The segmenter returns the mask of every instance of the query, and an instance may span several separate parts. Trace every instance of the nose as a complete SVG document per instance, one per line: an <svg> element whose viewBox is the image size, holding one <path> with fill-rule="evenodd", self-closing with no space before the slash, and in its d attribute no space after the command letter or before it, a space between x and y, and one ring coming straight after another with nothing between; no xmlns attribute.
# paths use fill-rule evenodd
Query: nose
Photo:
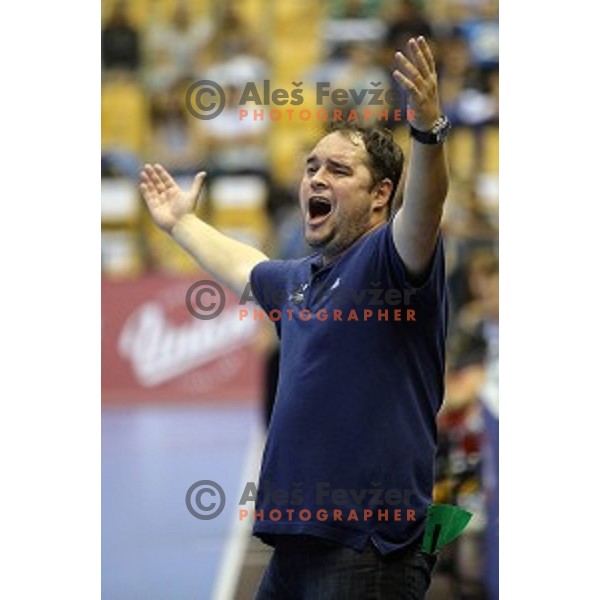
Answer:
<svg viewBox="0 0 600 600"><path fill-rule="evenodd" d="M328 184L326 176L325 166L321 166L312 176L310 182L310 186L312 191L316 191L324 189L328 187Z"/></svg>

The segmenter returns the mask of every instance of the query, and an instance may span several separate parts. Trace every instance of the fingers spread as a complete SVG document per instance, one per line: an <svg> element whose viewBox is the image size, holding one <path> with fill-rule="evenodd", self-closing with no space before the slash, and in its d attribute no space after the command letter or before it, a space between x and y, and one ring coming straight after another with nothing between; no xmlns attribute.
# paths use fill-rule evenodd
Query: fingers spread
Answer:
<svg viewBox="0 0 600 600"><path fill-rule="evenodd" d="M408 92L411 92L418 96L419 96L419 91L415 84L407 77L398 70L395 70L392 74L395 80L399 82Z"/></svg>
<svg viewBox="0 0 600 600"><path fill-rule="evenodd" d="M422 78L425 79L429 78L431 74L430 70L424 55L418 43L412 38L411 38L408 45L408 49L410 53L413 60L413 63L417 68Z"/></svg>
<svg viewBox="0 0 600 600"><path fill-rule="evenodd" d="M155 167L151 165L147 164L144 168L144 172L147 176L149 180L149 184L160 193L165 190L165 186L162 182Z"/></svg>
<svg viewBox="0 0 600 600"><path fill-rule="evenodd" d="M157 174L160 180L165 187L167 189L175 185L175 182L167 171L163 166L159 164L155 164L154 167Z"/></svg>
<svg viewBox="0 0 600 600"><path fill-rule="evenodd" d="M394 73L395 78L410 91L414 91L419 94L419 89L423 86L424 82L423 78L418 70L411 61L406 58L402 52L398 51L395 56L398 64L398 69ZM396 74L401 75L401 77L396 77Z"/></svg>
<svg viewBox="0 0 600 600"><path fill-rule="evenodd" d="M154 192L155 192L155 187L150 175L149 165L145 165L143 169L140 174L140 188L144 195L146 196Z"/></svg>
<svg viewBox="0 0 600 600"><path fill-rule="evenodd" d="M151 194L150 188L149 187L146 183L142 182L139 187L145 197L148 196L148 198Z"/></svg>
<svg viewBox="0 0 600 600"><path fill-rule="evenodd" d="M429 45L423 36L420 36L417 40L419 46L424 56L428 66L429 70L432 74L436 74L435 63L433 54Z"/></svg>
<svg viewBox="0 0 600 600"><path fill-rule="evenodd" d="M158 202L158 197L155 190L151 184L150 185L144 181L140 185L140 190L145 201L149 207L157 206ZM144 174L141 175L144 177Z"/></svg>

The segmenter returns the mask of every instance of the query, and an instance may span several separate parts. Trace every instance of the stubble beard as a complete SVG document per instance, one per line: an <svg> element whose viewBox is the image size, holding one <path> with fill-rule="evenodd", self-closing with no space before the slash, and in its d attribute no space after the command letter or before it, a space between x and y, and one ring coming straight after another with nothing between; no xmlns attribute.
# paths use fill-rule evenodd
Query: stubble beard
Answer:
<svg viewBox="0 0 600 600"><path fill-rule="evenodd" d="M350 247L353 243L365 234L370 228L370 212L367 211L359 215L348 216L341 222L335 225L331 230L324 238L310 241L305 231L305 239L308 245L314 250L318 251L326 258L332 258L340 254Z"/></svg>

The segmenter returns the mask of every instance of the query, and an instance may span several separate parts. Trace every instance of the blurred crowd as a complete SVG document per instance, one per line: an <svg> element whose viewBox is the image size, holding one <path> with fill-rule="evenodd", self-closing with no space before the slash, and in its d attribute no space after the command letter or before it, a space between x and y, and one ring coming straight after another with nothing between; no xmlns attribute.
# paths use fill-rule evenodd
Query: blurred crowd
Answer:
<svg viewBox="0 0 600 600"><path fill-rule="evenodd" d="M301 159L321 133L326 123L303 124L239 119L239 95L244 83L269 80L290 88L292 81L330 81L332 88L369 88L374 81L396 91L397 108L405 108L402 93L391 76L394 52L405 47L410 36L423 35L431 42L436 59L443 110L454 124L448 144L451 168L451 185L443 222L451 306L446 403L440 418L440 446L436 500L461 504L477 513L472 528L475 551L463 544L446 566L461 587L461 597L498 597L494 589L497 566L498 472L498 147L499 91L498 2L493 0L279 0L104 0L102 34L102 263L105 276L134 277L153 271L188 272L195 267L166 237L150 225L136 190L139 168L145 161L160 162L185 186L199 169L209 172L208 189L200 208L203 218L243 240L262 246L272 256L291 258L306 254L296 205ZM195 119L186 106L186 91L198 80L218 80L225 92L225 108L217 119ZM408 151L407 124L387 120L404 151ZM273 384L277 364L275 351L270 360ZM486 546L483 564L477 544Z"/></svg>
<svg viewBox="0 0 600 600"><path fill-rule="evenodd" d="M255 240L272 253L285 253L281 246L303 252L301 244L289 239L288 218L293 218L298 177L298 158L312 146L326 124L275 123L266 119L239 119L239 97L245 83L270 80L274 86L302 80L307 88L316 81L330 81L331 88L368 89L374 81L395 92L396 105L388 108L406 108L402 90L391 76L395 49L404 48L410 36L425 35L432 43L437 64L443 109L453 122L454 132L449 144L454 184L444 227L455 240L453 260L462 267L476 240L494 241L497 228L498 4L491 0L331 0L327 3L261 0L104 0L102 39L102 175L106 178L124 178L135 182L141 164L147 161L160 162L176 176L190 176L203 168L213 181L225 175L251 175L262 180L264 199L259 202L265 218L251 218L247 223L233 223L239 231L254 228ZM216 80L225 91L225 109L216 119L202 120L195 118L186 105L186 92L197 80ZM138 239L136 249L142 252L123 265L111 263L109 251L103 264L106 272L186 268L190 264L172 264L168 254ZM118 224L139 226L139 213L112 215L110 197L103 218L107 230L118 231ZM407 124L390 118L384 124L396 131L399 142L407 149ZM209 213L213 194L209 193L205 207ZM346 113L354 107L351 102L342 107Z"/></svg>

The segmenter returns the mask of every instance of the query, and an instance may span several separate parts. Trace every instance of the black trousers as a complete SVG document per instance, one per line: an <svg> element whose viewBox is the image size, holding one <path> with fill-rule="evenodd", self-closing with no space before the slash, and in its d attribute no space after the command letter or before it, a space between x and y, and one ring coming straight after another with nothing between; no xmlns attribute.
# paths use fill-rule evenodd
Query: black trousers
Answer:
<svg viewBox="0 0 600 600"><path fill-rule="evenodd" d="M423 600L431 580L431 575L436 558L420 551L419 543L383 557L371 542L362 553L347 547L309 536L283 536L277 545L263 577L255 600Z"/></svg>

